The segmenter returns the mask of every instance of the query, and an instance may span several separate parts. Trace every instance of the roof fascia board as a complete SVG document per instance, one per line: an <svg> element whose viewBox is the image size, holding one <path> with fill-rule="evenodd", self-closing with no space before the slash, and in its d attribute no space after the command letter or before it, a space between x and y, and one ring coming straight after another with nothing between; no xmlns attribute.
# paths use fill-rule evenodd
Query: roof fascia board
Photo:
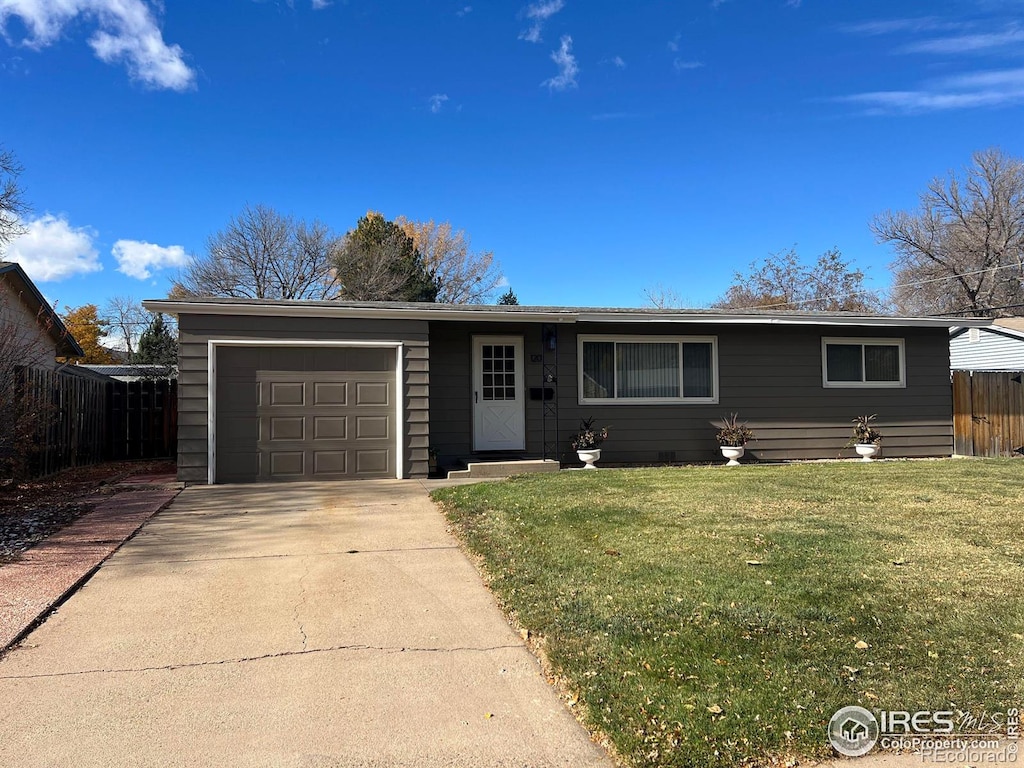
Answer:
<svg viewBox="0 0 1024 768"><path fill-rule="evenodd" d="M989 319L934 318L807 316L770 315L658 314L623 312L546 312L457 309L427 309L384 307L326 307L321 305L227 304L216 302L179 302L171 300L145 300L142 305L152 311L175 315L189 314L298 317L340 317L356 319L446 320L483 322L626 323L696 324L787 325L906 327L986 327L992 325Z"/></svg>
<svg viewBox="0 0 1024 768"><path fill-rule="evenodd" d="M611 314L581 313L577 317L577 322L602 323L627 322L632 323L706 323L752 325L795 325L905 327L940 327L947 328L955 324L962 327L986 327L992 324L990 320L966 320L958 318L946 318L859 316L846 317L825 315L821 317L776 315L728 315L724 316L711 314L689 315L653 315L622 313Z"/></svg>
<svg viewBox="0 0 1024 768"><path fill-rule="evenodd" d="M152 311L176 315L187 314L305 317L339 317L357 319L449 320L477 320L491 322L528 321L559 322L574 321L576 316L572 312L556 313L538 313L462 310L429 310L396 308L328 307L316 305L223 304L201 302L189 303L155 300L145 300L142 306Z"/></svg>

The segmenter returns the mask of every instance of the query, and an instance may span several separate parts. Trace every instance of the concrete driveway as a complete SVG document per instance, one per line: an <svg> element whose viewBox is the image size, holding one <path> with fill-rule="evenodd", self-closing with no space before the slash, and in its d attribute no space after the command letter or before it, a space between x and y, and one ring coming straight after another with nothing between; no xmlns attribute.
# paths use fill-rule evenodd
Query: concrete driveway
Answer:
<svg viewBox="0 0 1024 768"><path fill-rule="evenodd" d="M370 482L189 488L119 551L54 615L0 662L0 765L7 766L539 766L611 766L611 761L575 721L542 678L537 662L506 623L419 484L410 480Z"/></svg>

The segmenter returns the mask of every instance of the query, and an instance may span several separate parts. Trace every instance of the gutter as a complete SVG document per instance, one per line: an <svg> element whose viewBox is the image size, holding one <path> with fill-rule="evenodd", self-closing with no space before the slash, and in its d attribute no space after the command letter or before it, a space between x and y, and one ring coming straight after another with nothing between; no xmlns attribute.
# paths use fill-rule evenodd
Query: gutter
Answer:
<svg viewBox="0 0 1024 768"><path fill-rule="evenodd" d="M545 308L534 311L528 308L515 310L456 308L432 309L415 307L377 306L333 306L322 304L234 303L203 301L145 300L142 306L151 311L175 315L201 315L370 319L390 319L424 321L472 321L486 323L507 322L671 324L780 325L907 327L989 327L992 319L968 319L960 318L817 315L683 313L667 313L565 309L560 311Z"/></svg>

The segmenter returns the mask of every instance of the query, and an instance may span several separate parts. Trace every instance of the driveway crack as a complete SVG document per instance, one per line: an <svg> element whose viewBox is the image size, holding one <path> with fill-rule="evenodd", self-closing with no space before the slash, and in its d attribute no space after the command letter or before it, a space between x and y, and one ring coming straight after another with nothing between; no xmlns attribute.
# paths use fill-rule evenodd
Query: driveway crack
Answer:
<svg viewBox="0 0 1024 768"><path fill-rule="evenodd" d="M307 596L304 581L309 574L312 568L312 559L307 557L306 566L298 581L299 589L299 598L294 608L293 615L293 620L296 624L301 638L303 651L307 650L307 646L308 638L304 628L304 624L300 617L300 611L304 608Z"/></svg>
<svg viewBox="0 0 1024 768"><path fill-rule="evenodd" d="M341 645L319 648L276 652L253 656L132 668L104 668L45 673L4 675L0 675L0 680L13 680L55 678L78 676L94 674L115 674L169 671L247 663L306 655L352 651L362 651L386 653L421 653L442 654L465 653L485 653L503 650L522 649L523 645L519 643L512 643L493 646L481 647L462 646L449 648L405 646L374 646L362 644Z"/></svg>

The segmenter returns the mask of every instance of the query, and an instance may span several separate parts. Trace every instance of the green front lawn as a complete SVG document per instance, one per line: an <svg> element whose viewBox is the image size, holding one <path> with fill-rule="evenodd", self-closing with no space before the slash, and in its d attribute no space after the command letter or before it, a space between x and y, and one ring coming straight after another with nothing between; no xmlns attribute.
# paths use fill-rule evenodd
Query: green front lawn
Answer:
<svg viewBox="0 0 1024 768"><path fill-rule="evenodd" d="M562 472L445 489L434 494L469 549L480 556L494 594L518 624L542 637L547 657L572 690L588 723L608 736L630 765L702 766L831 755L824 729L834 711L848 704L888 710L951 709L994 712L1024 703L1024 461L935 461Z"/></svg>

